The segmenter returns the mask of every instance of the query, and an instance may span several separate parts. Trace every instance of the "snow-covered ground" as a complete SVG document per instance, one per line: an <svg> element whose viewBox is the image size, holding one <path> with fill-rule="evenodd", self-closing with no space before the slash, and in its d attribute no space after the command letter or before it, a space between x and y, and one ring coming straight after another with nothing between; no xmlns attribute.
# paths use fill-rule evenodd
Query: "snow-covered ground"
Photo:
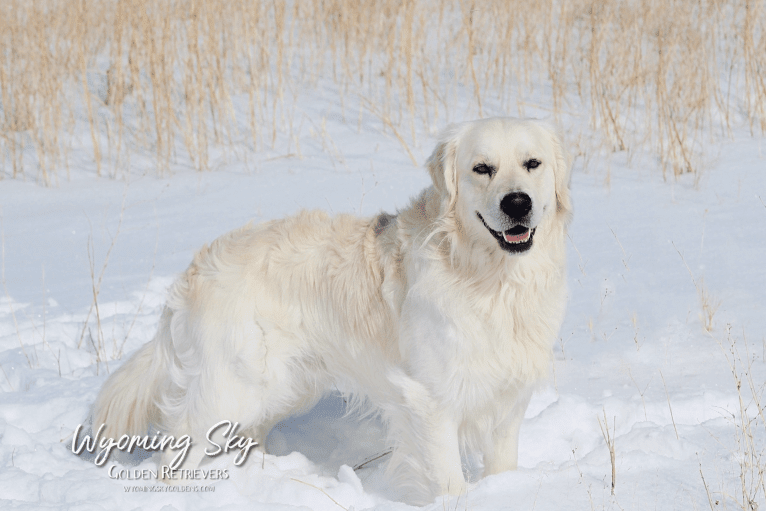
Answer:
<svg viewBox="0 0 766 511"><path fill-rule="evenodd" d="M58 186L45 189L32 179L0 181L4 286L0 295L0 502L3 509L298 509L410 509L391 499L378 460L353 469L384 451L382 424L345 416L342 398L328 395L311 413L279 423L268 439L269 455L252 454L244 467L234 467L233 456L215 458L207 468L226 469L229 479L198 481L213 492L140 492L155 481L111 479L109 467L155 469L156 461L147 460L136 467L110 460L103 468L71 452L72 431L87 419L89 409L106 377L154 334L167 287L202 244L243 223L281 217L307 207L364 214L401 207L430 181L424 169L413 166L398 140L375 119L344 121L338 104L307 92L293 109L303 128L283 136L273 150L221 152L212 158L214 171L199 173L177 164L172 175L157 177L151 154L135 154L127 179L95 178L88 142L74 144L70 158L71 180L60 175ZM743 131L732 140L710 144L701 177L664 182L659 163L648 153L628 164L625 153L591 154L585 169L582 158L575 159L572 188L576 211L569 242L569 305L548 386L534 396L521 431L519 470L477 480L461 498L439 498L425 509L741 509L743 487L764 508L763 470L766 465L766 426L752 399L751 381L760 397L766 377L766 163L762 139ZM412 153L422 163L433 147L435 132L421 133ZM614 443L616 480L613 497L610 455L602 430L604 418ZM300 142L300 157L287 155L289 134ZM569 140L575 138L578 119L563 119ZM89 139L88 127L81 122L83 142Z"/></svg>

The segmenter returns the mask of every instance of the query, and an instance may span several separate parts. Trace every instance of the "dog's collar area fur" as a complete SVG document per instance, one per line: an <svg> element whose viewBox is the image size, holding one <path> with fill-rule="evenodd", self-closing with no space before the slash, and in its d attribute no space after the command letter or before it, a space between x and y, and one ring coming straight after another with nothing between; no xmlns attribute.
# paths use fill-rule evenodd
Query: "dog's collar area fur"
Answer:
<svg viewBox="0 0 766 511"><path fill-rule="evenodd" d="M488 225L480 213L476 211L477 216L481 220L483 224L496 240L502 249L510 253L524 253L532 247L535 228L530 229L521 225L518 225L504 232L496 231L490 227ZM518 241L508 241L507 238L518 238L526 232L528 234L526 238Z"/></svg>

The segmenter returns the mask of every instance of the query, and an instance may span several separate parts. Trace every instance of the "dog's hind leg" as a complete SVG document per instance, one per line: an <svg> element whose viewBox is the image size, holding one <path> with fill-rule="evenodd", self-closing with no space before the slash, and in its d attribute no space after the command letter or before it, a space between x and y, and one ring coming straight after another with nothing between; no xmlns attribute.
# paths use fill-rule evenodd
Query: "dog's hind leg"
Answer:
<svg viewBox="0 0 766 511"><path fill-rule="evenodd" d="M215 450L214 446L206 441L209 429L220 422L239 423L238 436L251 439L259 444L255 449L264 450L266 437L274 424L285 417L308 409L318 400L324 389L323 365L312 358L301 339L280 329L276 325L255 319L224 322L215 320L207 329L203 319L192 331L199 335L208 334L208 340L196 345L216 348L188 359L194 362L202 358L201 371L191 367L188 372L195 375L192 379L184 381L182 386L185 390L171 416L181 417L169 431L189 433L195 441L195 446L189 454L188 467L194 469L206 454L196 449L196 445L202 444ZM227 430L224 426L214 432L217 444L224 445L221 435Z"/></svg>

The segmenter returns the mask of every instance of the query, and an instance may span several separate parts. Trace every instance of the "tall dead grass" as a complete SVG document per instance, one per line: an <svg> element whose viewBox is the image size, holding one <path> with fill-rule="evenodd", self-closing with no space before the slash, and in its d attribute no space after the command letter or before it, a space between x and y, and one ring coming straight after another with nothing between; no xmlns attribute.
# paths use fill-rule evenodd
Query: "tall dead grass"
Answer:
<svg viewBox="0 0 766 511"><path fill-rule="evenodd" d="M69 165L67 157L73 134L88 130L97 174L115 175L136 147L155 152L159 172L165 171L181 150L199 170L209 168L210 148L246 143L254 149L273 145L279 132L291 124L283 105L286 91L297 95L304 87L332 84L344 112L352 106L379 118L400 140L466 114L525 113L529 97L551 105L554 118L577 108L589 111L589 127L602 135L607 150L635 152L650 149L659 156L666 175L698 172L701 150L710 139L728 135L743 122L754 132L766 130L766 6L746 0L549 0L541 2L402 0L327 0L322 2L265 0L5 0L0 7L0 175L31 175L49 184Z"/></svg>
<svg viewBox="0 0 766 511"><path fill-rule="evenodd" d="M745 511L756 511L763 508L766 500L766 387L755 366L765 361L750 350L750 344L743 329L741 339L732 333L732 325L726 325L726 340L711 335L719 345L726 359L733 377L738 399L737 409L727 411L727 415L733 426L734 443L722 442L723 445L729 445L731 474L736 475L739 483L731 486L731 479L727 484L721 482L719 491L711 490L700 467L700 473L711 508L721 503L720 509L729 509L729 504L734 509ZM714 505L712 493L716 497Z"/></svg>

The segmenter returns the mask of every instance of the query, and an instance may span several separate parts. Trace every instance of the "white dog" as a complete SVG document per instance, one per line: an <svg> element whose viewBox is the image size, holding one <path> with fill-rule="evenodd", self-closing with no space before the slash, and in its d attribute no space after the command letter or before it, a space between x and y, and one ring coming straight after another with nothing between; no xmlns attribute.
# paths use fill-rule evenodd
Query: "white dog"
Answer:
<svg viewBox="0 0 766 511"><path fill-rule="evenodd" d="M409 489L408 500L423 502L443 493L458 494L467 490L460 454L467 448L483 451L484 475L516 469L519 429L534 386L548 375L553 342L557 337L565 306L565 232L571 216L568 162L557 135L541 121L495 118L454 125L445 130L427 164L433 184L396 215L381 214L372 218L309 212L236 230L203 247L174 284L156 336L107 380L94 406L94 424L106 423L109 432L144 435L150 422L169 434L204 438L209 427L222 420L237 421L263 443L271 427L282 418L310 409L327 389L338 388L376 407L387 421L393 453L388 468L390 476ZM192 448L186 461L194 468L202 458L202 447Z"/></svg>

